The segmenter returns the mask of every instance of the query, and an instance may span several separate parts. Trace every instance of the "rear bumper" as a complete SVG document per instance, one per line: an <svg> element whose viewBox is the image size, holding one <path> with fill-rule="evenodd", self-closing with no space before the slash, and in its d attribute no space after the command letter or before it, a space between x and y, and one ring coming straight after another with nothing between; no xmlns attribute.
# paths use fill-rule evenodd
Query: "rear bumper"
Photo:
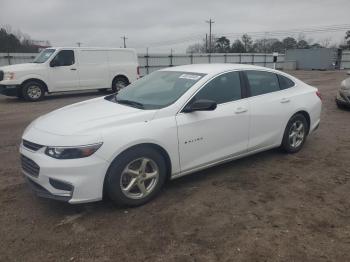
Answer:
<svg viewBox="0 0 350 262"><path fill-rule="evenodd" d="M20 91L18 86L14 85L9 86L7 85L0 85L0 94L7 96L18 96Z"/></svg>

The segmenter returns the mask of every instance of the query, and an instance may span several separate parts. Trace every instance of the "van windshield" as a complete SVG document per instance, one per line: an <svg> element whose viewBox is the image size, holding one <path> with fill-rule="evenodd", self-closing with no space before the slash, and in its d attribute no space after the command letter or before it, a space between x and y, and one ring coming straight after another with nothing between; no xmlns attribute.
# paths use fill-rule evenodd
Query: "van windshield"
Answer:
<svg viewBox="0 0 350 262"><path fill-rule="evenodd" d="M157 71L138 80L120 91L116 94L115 101L118 103L143 109L159 109L167 106L173 103L177 100L188 90L206 74L188 72L168 71Z"/></svg>
<svg viewBox="0 0 350 262"><path fill-rule="evenodd" d="M47 61L55 51L55 49L46 49L44 50L38 54L36 58L35 58L33 62L36 63L43 63Z"/></svg>

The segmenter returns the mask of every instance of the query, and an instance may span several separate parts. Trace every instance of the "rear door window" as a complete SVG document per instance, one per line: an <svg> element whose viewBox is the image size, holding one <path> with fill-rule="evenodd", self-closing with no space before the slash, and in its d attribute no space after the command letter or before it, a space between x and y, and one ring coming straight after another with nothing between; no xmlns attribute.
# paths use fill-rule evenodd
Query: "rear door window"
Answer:
<svg viewBox="0 0 350 262"><path fill-rule="evenodd" d="M255 96L270 93L275 92L280 90L279 85L278 78L276 74L268 72L262 71L248 70L250 71L244 71L247 77L248 83L249 83L251 96Z"/></svg>
<svg viewBox="0 0 350 262"><path fill-rule="evenodd" d="M238 100L242 98L241 91L240 77L238 72L229 72L216 77L207 84L195 95L195 99L201 99L212 100L219 104L233 101Z"/></svg>

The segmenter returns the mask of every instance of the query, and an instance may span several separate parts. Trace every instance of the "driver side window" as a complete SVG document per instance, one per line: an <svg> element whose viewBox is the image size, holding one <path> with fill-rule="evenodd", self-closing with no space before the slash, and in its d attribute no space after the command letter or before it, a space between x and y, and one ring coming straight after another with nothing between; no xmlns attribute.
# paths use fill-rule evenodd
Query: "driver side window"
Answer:
<svg viewBox="0 0 350 262"><path fill-rule="evenodd" d="M240 81L239 72L229 72L216 77L203 87L195 96L195 100L202 99L212 100L219 104L234 101L242 98Z"/></svg>
<svg viewBox="0 0 350 262"><path fill-rule="evenodd" d="M53 62L54 62L56 66L69 66L74 64L75 62L74 51L72 50L62 50L54 57Z"/></svg>

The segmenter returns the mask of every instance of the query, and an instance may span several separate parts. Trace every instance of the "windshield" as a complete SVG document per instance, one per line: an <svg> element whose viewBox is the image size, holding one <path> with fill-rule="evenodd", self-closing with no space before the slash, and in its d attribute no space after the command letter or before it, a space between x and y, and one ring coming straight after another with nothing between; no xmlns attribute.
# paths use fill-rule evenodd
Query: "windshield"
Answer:
<svg viewBox="0 0 350 262"><path fill-rule="evenodd" d="M187 72L167 71L157 71L142 78L123 89L116 95L116 102L144 109L157 109L165 107L173 103L185 93L190 88L204 76L205 74Z"/></svg>
<svg viewBox="0 0 350 262"><path fill-rule="evenodd" d="M33 62L36 63L43 63L47 61L55 51L55 49L46 49L44 50L38 54L38 55L34 60Z"/></svg>

